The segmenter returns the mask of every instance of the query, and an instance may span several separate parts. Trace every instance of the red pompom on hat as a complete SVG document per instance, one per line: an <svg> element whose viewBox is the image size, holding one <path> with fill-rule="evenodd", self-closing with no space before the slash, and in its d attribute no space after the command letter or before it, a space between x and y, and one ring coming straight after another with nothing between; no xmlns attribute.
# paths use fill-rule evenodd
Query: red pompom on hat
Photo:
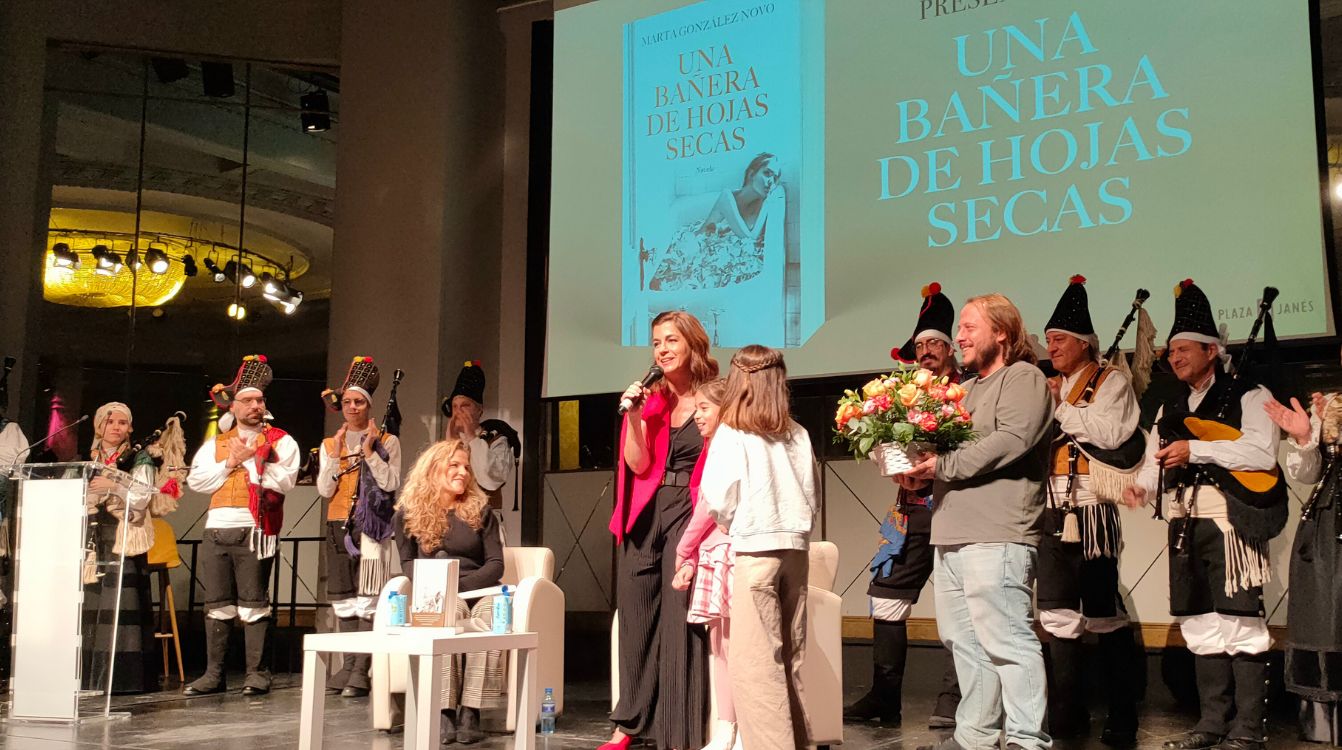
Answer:
<svg viewBox="0 0 1342 750"><path fill-rule="evenodd" d="M1077 274L1070 277L1070 283L1075 284L1086 284L1086 279L1083 275Z"/></svg>

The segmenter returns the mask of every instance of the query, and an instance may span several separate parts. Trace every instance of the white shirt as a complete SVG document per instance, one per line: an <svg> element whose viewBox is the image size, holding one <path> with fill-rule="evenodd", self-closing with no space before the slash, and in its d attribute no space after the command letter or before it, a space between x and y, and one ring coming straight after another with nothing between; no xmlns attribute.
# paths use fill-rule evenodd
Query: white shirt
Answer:
<svg viewBox="0 0 1342 750"><path fill-rule="evenodd" d="M286 435L273 446L275 460L262 463L263 470L258 474L255 460L248 460L241 465L248 473L250 482L282 494L289 492L295 485L300 465L300 449L292 436ZM222 460L216 460L216 442L208 439L195 453L187 482L190 489L209 496L221 488L233 470L227 467L227 456ZM242 528L255 526L249 508L215 508L208 511L206 528ZM238 429L239 437L251 444L261 431L246 428L240 425Z"/></svg>
<svg viewBox="0 0 1342 750"><path fill-rule="evenodd" d="M483 437L476 436L469 444L472 467L477 483L488 493L500 488L511 477L515 462L512 449L505 437L499 437L487 445Z"/></svg>
<svg viewBox="0 0 1342 750"><path fill-rule="evenodd" d="M470 456L472 472L478 485L486 492L492 492L498 489L512 477L515 464L515 457L506 437L501 436L487 443L482 436L483 430L477 426L476 435L470 438L460 435L456 436L466 444Z"/></svg>
<svg viewBox="0 0 1342 750"><path fill-rule="evenodd" d="M19 461L21 456L26 461L29 442L17 423L9 422L0 433L0 469L7 469Z"/></svg>
<svg viewBox="0 0 1342 750"><path fill-rule="evenodd" d="M363 459L365 467L370 473L379 488L388 493L396 492L401 482L401 450L397 436L388 434L381 437L381 442L389 457L384 461L376 452ZM324 498L329 499L335 495L338 485L337 476L340 472L340 458L330 456L323 445L319 452L319 471L316 482L319 494ZM362 454L361 443L366 430L358 431L347 429L345 436L345 446L339 448L341 455Z"/></svg>
<svg viewBox="0 0 1342 750"><path fill-rule="evenodd" d="M1303 445L1297 444L1293 437L1286 441L1287 449L1285 471L1292 480L1304 484L1313 484L1322 480L1323 468L1322 454L1319 449L1321 441L1322 412L1326 411L1329 405L1339 394L1327 394L1324 399L1323 408L1310 416L1311 433L1308 442Z"/></svg>
<svg viewBox="0 0 1342 750"><path fill-rule="evenodd" d="M818 472L808 433L793 421L788 439L772 440L720 424L711 441L700 481L698 502L708 503L709 512L718 522L729 526L734 550L743 553L807 549L814 518L819 509Z"/></svg>
<svg viewBox="0 0 1342 750"><path fill-rule="evenodd" d="M1213 464L1231 471L1268 471L1276 466L1280 435L1278 427L1267 415L1264 406L1271 397L1267 389L1260 386L1245 393L1241 398L1241 437L1237 440L1189 440L1189 464ZM1148 437L1145 460L1137 478L1137 484L1151 494L1156 490L1160 463L1153 458L1160 446L1158 423L1163 415L1163 406L1156 416L1156 422ZM1193 389L1187 400L1188 410L1193 411L1202 403L1215 381L1214 373L1202 387Z"/></svg>
<svg viewBox="0 0 1342 750"><path fill-rule="evenodd" d="M1105 450L1116 450L1137 429L1140 417L1140 406L1126 375L1119 371L1111 370L1098 387L1091 402L1077 405L1067 403L1065 399L1076 385L1079 378L1090 369L1084 368L1062 379L1060 390L1064 400L1055 408L1054 416L1062 430L1078 442L1090 444Z"/></svg>
<svg viewBox="0 0 1342 750"><path fill-rule="evenodd" d="M1089 368L1083 367L1062 379L1060 391L1064 400L1055 407L1054 416L1062 430L1078 442L1089 444L1104 450L1116 450L1138 427L1140 416L1140 406L1126 375L1119 371L1111 370L1097 388L1090 403L1074 405L1065 401L1083 374L1090 372ZM1074 478L1071 501L1089 505L1098 499L1090 492L1089 476L1082 474ZM1049 480L1052 491L1058 497L1065 497L1070 477L1064 474L1051 476Z"/></svg>

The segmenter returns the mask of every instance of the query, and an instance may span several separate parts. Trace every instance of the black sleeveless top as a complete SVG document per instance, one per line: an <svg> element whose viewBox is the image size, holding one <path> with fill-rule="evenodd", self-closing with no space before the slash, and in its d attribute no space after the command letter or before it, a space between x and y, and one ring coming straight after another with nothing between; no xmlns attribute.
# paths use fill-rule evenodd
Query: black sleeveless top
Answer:
<svg viewBox="0 0 1342 750"><path fill-rule="evenodd" d="M670 427L670 440L667 457L666 472L682 472L693 471L702 452L704 442L698 431L692 416L681 427Z"/></svg>

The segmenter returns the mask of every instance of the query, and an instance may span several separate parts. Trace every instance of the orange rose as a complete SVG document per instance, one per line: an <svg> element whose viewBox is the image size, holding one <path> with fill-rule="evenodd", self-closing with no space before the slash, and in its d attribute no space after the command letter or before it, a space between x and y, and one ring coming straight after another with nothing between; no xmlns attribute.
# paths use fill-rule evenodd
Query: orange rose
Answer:
<svg viewBox="0 0 1342 750"><path fill-rule="evenodd" d="M837 411L835 420L836 426L840 429L844 428L850 420L861 415L861 408L853 404L841 404Z"/></svg>
<svg viewBox="0 0 1342 750"><path fill-rule="evenodd" d="M935 376L930 370L924 369L919 369L914 375L912 379L913 384L920 388L925 388L935 380Z"/></svg>
<svg viewBox="0 0 1342 750"><path fill-rule="evenodd" d="M863 393L865 397L869 399L887 392L885 382L880 378L876 378L863 386Z"/></svg>
<svg viewBox="0 0 1342 750"><path fill-rule="evenodd" d="M917 385L912 382L901 387L897 392L900 401L903 406L909 407L916 403L920 395L920 391Z"/></svg>
<svg viewBox="0 0 1342 750"><path fill-rule="evenodd" d="M965 388L958 384L951 384L947 386L945 397L948 401L956 402L960 402L966 394Z"/></svg>

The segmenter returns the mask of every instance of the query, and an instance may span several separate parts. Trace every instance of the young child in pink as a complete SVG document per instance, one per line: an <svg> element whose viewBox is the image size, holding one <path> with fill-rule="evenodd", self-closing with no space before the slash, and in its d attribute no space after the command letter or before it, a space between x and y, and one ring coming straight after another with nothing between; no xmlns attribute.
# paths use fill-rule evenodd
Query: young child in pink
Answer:
<svg viewBox="0 0 1342 750"><path fill-rule="evenodd" d="M736 730L736 717L727 665L733 556L729 537L710 516L706 504L696 503L695 509L677 546L676 555L677 572L671 586L679 591L693 587L687 621L708 626L718 721L711 733L709 742L702 750L741 750L741 740ZM698 429L706 444L691 480L691 494L695 497L704 461L708 454L707 445L719 423L719 411L725 391L726 379L719 379L704 384L697 390L694 417Z"/></svg>

